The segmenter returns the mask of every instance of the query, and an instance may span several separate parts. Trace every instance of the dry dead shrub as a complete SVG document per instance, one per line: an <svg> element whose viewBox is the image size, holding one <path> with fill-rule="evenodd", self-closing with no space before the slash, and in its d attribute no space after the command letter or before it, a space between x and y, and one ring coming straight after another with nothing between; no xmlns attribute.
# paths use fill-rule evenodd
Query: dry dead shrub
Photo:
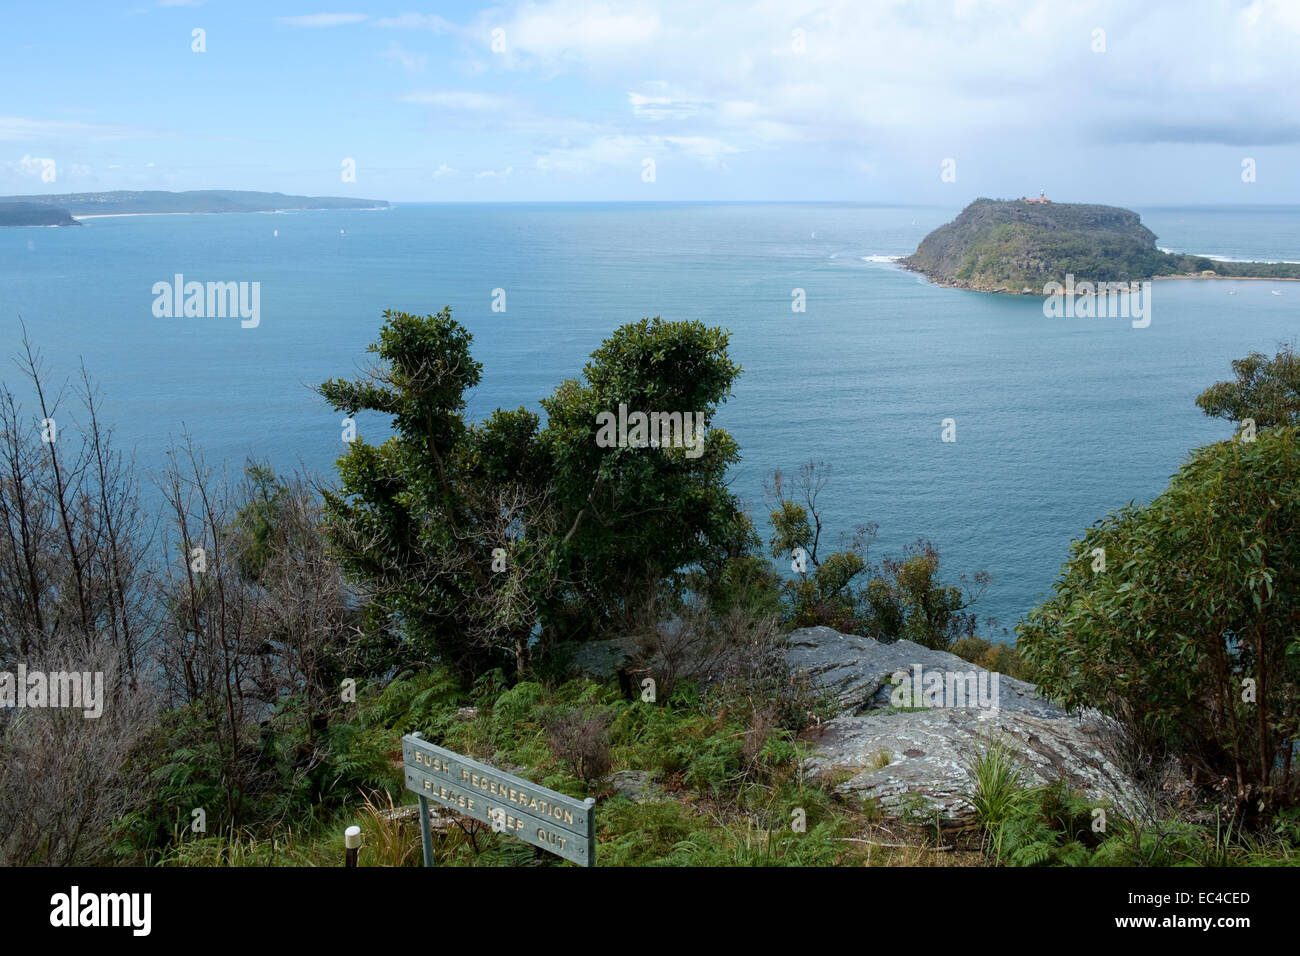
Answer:
<svg viewBox="0 0 1300 956"><path fill-rule="evenodd" d="M604 778L612 768L608 735L609 714L603 711L587 712L574 709L565 711L552 718L548 727L548 743L553 753L574 776L589 786Z"/></svg>
<svg viewBox="0 0 1300 956"><path fill-rule="evenodd" d="M131 689L122 679L115 652L102 648L83 656L79 640L69 640L71 646L24 659L29 673L38 670L48 674L61 671L100 672L103 676L102 714L87 718L84 709L63 707L0 710L0 865L95 865L109 862L114 823L138 804L140 782L128 768L132 751L154 720L154 707L145 691Z"/></svg>
<svg viewBox="0 0 1300 956"><path fill-rule="evenodd" d="M753 709L742 742L742 757L747 767L754 768L759 764L761 754L770 735L778 729L777 712L775 707L770 705Z"/></svg>

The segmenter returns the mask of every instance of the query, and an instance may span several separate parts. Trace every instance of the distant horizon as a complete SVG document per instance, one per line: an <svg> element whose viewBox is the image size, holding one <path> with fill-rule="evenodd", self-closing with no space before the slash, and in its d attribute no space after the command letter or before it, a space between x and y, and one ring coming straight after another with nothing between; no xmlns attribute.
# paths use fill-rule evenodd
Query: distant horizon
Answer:
<svg viewBox="0 0 1300 956"><path fill-rule="evenodd" d="M17 193L0 196L0 200L53 200L71 195L156 192L178 195L186 193L221 192L276 194L303 198L384 202L391 206L402 205L748 205L758 204L779 205L851 205L886 208L951 208L955 205L968 205L976 200L1015 201L1030 195L1014 196L979 195L961 202L897 201L846 199L558 199L393 199L377 196L348 196L336 194L318 194L290 189L244 188L221 186L202 186L186 189L172 189L133 187L71 190L57 193ZM1149 203L1129 203L1099 200L1052 200L1053 205L1101 205L1122 208L1170 209L1183 208L1222 208L1227 209L1300 208L1300 202L1202 202L1184 201ZM370 211L358 207L351 211ZM203 213L217 215L231 213Z"/></svg>

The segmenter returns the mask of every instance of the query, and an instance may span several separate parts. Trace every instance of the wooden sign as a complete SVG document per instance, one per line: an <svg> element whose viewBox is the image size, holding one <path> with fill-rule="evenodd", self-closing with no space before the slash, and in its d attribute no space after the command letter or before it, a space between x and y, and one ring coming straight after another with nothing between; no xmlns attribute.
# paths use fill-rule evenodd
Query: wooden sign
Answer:
<svg viewBox="0 0 1300 956"><path fill-rule="evenodd" d="M425 866L434 866L429 811L431 801L490 825L496 832L504 832L583 866L595 866L594 798L578 800L424 741L418 732L402 737L406 787L419 796Z"/></svg>

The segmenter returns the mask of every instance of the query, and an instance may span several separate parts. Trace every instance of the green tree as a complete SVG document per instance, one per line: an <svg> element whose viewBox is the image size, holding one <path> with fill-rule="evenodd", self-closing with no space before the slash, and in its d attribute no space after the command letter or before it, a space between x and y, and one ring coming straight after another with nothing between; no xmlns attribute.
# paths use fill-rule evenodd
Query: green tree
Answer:
<svg viewBox="0 0 1300 956"><path fill-rule="evenodd" d="M824 520L817 501L831 474L826 463L810 461L789 480L778 470L766 488L773 531L769 541L771 555L781 561L789 560L794 576L782 581L781 591L786 602L788 622L796 626L825 625L847 633L862 633L883 641L907 639L934 649L948 649L955 641L975 635L976 617L969 609L979 599L991 578L986 571L977 572L969 582L963 574L954 585L939 580L940 558L937 548L924 539L906 547L899 558L887 557L875 566L868 565L867 552L878 531L875 523L856 526L850 534L840 534L840 549L825 555L823 547Z"/></svg>
<svg viewBox="0 0 1300 956"><path fill-rule="evenodd" d="M351 416L366 409L391 416L393 436L377 448L357 439L338 464L342 488L325 496L328 526L348 572L370 592L396 638L424 658L436 654L471 672L499 665L510 655L521 674L532 655L560 636L585 639L604 630L665 588L681 591L691 569L744 549L748 527L724 481L727 465L739 459L733 439L710 422L740 369L726 357L727 333L700 324L647 319L621 327L592 356L583 380L566 380L543 402L548 424L527 410L497 411L479 426L464 422L464 391L479 382L480 366L470 356L471 335L444 311L427 317L385 311L379 342L369 348L382 362L362 380L324 382L319 391L337 409ZM631 412L686 413L698 430L660 448L610 445L599 440L601 413L619 414L620 404Z"/></svg>
<svg viewBox="0 0 1300 956"><path fill-rule="evenodd" d="M466 390L478 384L482 368L470 355L470 334L444 311L424 318L386 310L378 342L367 347L381 361L358 381L334 380L320 385L319 392L334 408L352 417L365 409L390 416L393 437L376 447L358 437L337 464L342 490L324 492L326 527L348 573L374 596L373 613L386 621L392 633L408 639L411 652L426 658L436 646L460 664L468 664L472 651L463 624L475 588L486 589L491 565L491 543L474 537L474 519L459 480L457 455L469 430L463 419Z"/></svg>
<svg viewBox="0 0 1300 956"><path fill-rule="evenodd" d="M1261 430L1255 442L1237 438L1196 450L1161 495L1145 508L1131 504L1098 522L1074 543L1053 598L1031 612L1017 628L1019 649L1045 691L1071 706L1095 706L1123 721L1140 741L1157 744L1182 757L1241 808L1268 809L1294 794L1291 772L1300 701L1300 455L1297 427Z"/></svg>
<svg viewBox="0 0 1300 956"><path fill-rule="evenodd" d="M970 609L982 595L991 579L987 571L976 572L969 581L965 575L959 575L957 584L944 584L939 577L941 561L937 548L927 540L921 539L906 547L899 558L886 557L867 587L865 598L873 631L884 641L905 639L936 650L950 650L957 641L975 637L976 615Z"/></svg>
<svg viewBox="0 0 1300 956"><path fill-rule="evenodd" d="M1271 361L1264 353L1254 352L1231 363L1236 376L1234 381L1216 383L1200 394L1195 401L1207 416L1223 418L1236 423L1251 418L1258 428L1300 424L1300 356L1290 345L1283 345Z"/></svg>
<svg viewBox="0 0 1300 956"><path fill-rule="evenodd" d="M840 535L840 550L827 554L823 550L824 521L818 498L830 478L831 468L823 462L804 463L789 480L781 471L775 471L765 489L771 509L769 520L773 530L768 543L771 555L780 562L787 562L794 576L783 580L781 590L787 605L787 620L795 626L826 625L842 632L859 633L865 626L861 608L862 594L855 584L868 570L867 551L878 530L875 524L859 525L851 535Z"/></svg>
<svg viewBox="0 0 1300 956"><path fill-rule="evenodd" d="M548 620L565 636L583 639L636 612L665 588L680 595L692 568L744 550L748 527L737 501L726 487L726 467L739 460L738 447L728 432L710 425L718 406L728 398L739 369L727 356L728 333L696 322L665 322L657 317L622 326L594 352L584 371L586 383L568 379L543 403L549 422L539 438L552 465L551 485L561 513L559 558L566 587L556 592L548 607ZM681 412L698 416L702 448L601 447L597 441L597 414L619 414L620 404L633 411Z"/></svg>

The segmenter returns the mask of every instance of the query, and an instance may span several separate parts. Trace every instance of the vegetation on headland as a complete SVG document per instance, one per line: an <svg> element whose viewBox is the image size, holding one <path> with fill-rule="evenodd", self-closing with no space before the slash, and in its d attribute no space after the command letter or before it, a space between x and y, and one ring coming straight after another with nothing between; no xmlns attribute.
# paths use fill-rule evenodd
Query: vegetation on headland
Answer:
<svg viewBox="0 0 1300 956"><path fill-rule="evenodd" d="M40 202L0 201L0 226L60 226L81 225L66 209Z"/></svg>
<svg viewBox="0 0 1300 956"><path fill-rule="evenodd" d="M1125 209L1101 205L992 200L981 198L968 205L953 221L938 228L925 237L914 254L901 260L903 265L942 284L980 291L1043 294L1047 282L1065 283L1068 274L1078 282L1129 282L1161 277L1205 277L1209 272L1218 277L1300 279L1300 263L1233 262L1165 252L1155 246L1155 235L1141 224L1138 214Z"/></svg>
<svg viewBox="0 0 1300 956"><path fill-rule="evenodd" d="M126 214L267 212L283 210L367 209L388 207L387 201L341 197L309 197L270 192L234 190L197 190L177 192L155 190L143 191L120 190L99 192L0 197L0 212L3 205L13 203L34 204L53 208L74 216Z"/></svg>
<svg viewBox="0 0 1300 956"><path fill-rule="evenodd" d="M88 378L80 382L83 413L52 442L40 433L55 406L34 353L21 358L38 406L26 413L7 387L0 402L0 668L103 669L113 696L98 721L65 710L0 711L0 859L7 863L338 864L344 825L364 825L363 865L418 863L420 838L401 781L399 736L411 732L568 794L598 798L599 865L1134 864L1297 862L1300 834L1295 775L1297 471L1293 353L1249 359L1202 401L1207 413L1253 419L1255 431L1197 450L1161 498L1107 518L1075 545L1053 598L1024 622L1019 650L984 640L970 609L986 578L942 580L938 551L925 542L874 563L868 524L829 549L816 499L827 472L814 464L769 483L772 533L766 547L723 479L736 443L710 425L705 456L690 460L677 448L600 447L594 413L620 401L715 410L736 375L722 330L650 319L621 328L547 402L547 426L522 409L466 423L463 396L478 378L469 334L444 311L428 317L386 313L373 376L321 385L321 393L341 411L388 415L394 435L376 447L359 438L339 461L339 484L327 488L253 464L235 484L206 469L197 450L181 444L158 482L167 510L162 528L142 510L135 472L114 450ZM1150 805L1095 832L1094 807L1062 785L1027 789L1013 757L990 750L971 764L975 827L945 832L920 808L898 821L803 774L815 726L836 711L786 661L782 632L795 624L821 624L955 651L984 665L1038 679L1058 698L1105 709L1127 729L1133 771L1149 786ZM669 662L650 704L611 679L578 677L567 661L575 644L612 634L636 634ZM519 842L452 814L436 839L439 862L469 865L564 865ZM782 573L798 548L808 561L794 577ZM1093 546L1107 547L1105 573L1093 571ZM1236 694L1253 679L1255 705Z"/></svg>

